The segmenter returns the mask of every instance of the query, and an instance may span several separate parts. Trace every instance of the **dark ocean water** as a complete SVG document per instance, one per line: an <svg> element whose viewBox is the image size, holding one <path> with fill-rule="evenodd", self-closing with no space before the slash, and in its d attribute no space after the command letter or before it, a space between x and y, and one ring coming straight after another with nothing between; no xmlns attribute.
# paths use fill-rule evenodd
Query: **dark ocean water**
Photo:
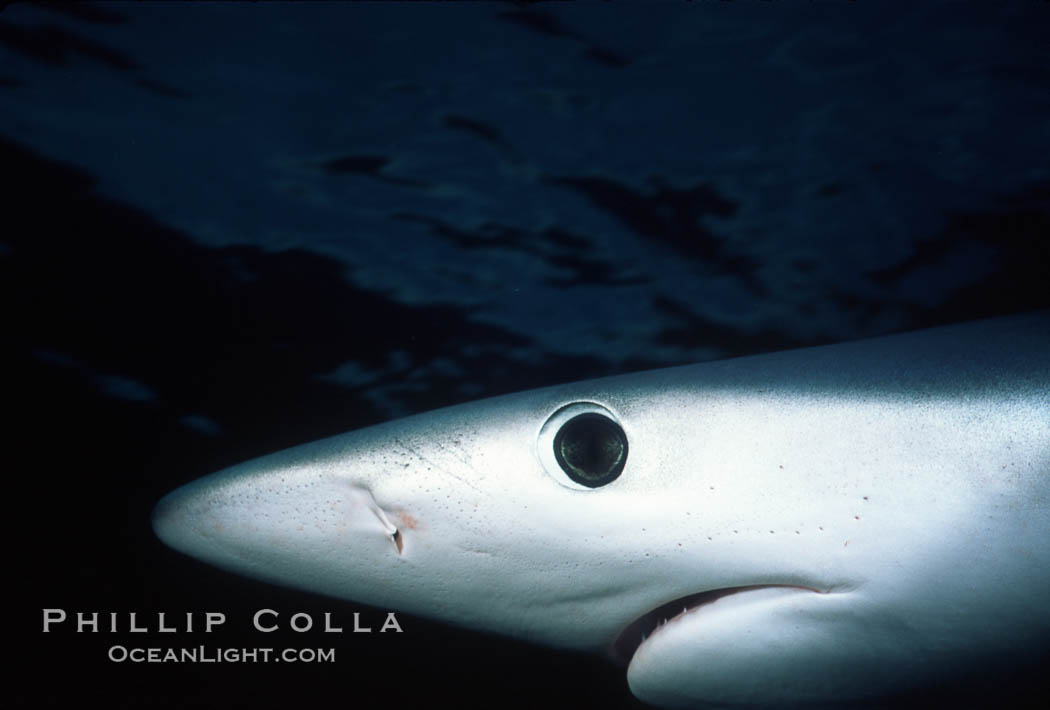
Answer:
<svg viewBox="0 0 1050 710"><path fill-rule="evenodd" d="M8 623L3 704L67 706L95 701L114 707L404 706L429 701L531 706L636 707L621 670L598 658L558 652L402 616L403 635L276 634L269 644L338 648L335 666L115 664L105 660L110 645L138 642L129 634L40 633L42 608L142 614L224 611L230 618L221 637L192 636L213 645L260 645L249 619L256 608L377 617L371 609L240 579L178 555L154 539L148 513L161 494L200 475L286 446L444 405L564 381L868 336L1050 306L1050 6L1046 3L800 3L739 1L657 5L15 4L0 13L0 294L3 298L8 506Z"/></svg>

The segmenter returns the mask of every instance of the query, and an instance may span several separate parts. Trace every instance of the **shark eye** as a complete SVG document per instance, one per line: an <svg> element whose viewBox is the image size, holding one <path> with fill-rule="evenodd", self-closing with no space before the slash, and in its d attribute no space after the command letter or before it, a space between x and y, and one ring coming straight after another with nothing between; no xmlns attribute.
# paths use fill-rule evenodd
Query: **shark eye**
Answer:
<svg viewBox="0 0 1050 710"><path fill-rule="evenodd" d="M553 443L555 458L562 469L573 481L592 488L607 484L620 475L626 460L627 444L625 433L618 424L607 417L596 413L584 413L571 418L558 430Z"/></svg>
<svg viewBox="0 0 1050 710"><path fill-rule="evenodd" d="M538 437L539 456L547 472L564 485L571 488L589 490L609 484L621 474L627 460L628 442L623 428L611 412L595 403L580 402L565 406L554 413L543 426Z"/></svg>

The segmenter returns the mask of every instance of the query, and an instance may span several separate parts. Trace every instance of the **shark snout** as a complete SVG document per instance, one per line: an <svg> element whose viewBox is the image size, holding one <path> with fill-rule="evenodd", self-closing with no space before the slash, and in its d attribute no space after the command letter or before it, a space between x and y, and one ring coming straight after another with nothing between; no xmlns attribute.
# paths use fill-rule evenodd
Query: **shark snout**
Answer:
<svg viewBox="0 0 1050 710"><path fill-rule="evenodd" d="M201 493L199 483L195 482L181 487L165 495L155 506L151 515L151 524L154 532L161 541L173 548L192 555L203 527L209 525L207 497ZM221 528L221 522L217 519L210 524Z"/></svg>
<svg viewBox="0 0 1050 710"><path fill-rule="evenodd" d="M156 505L150 518L154 532L165 544L188 555L227 569L294 585L323 573L331 577L337 567L341 577L360 573L352 568L383 565L399 560L406 551L405 525L397 508L380 506L367 481L353 477L353 466L334 467L311 465L301 457L276 456L257 460L194 480L163 497Z"/></svg>

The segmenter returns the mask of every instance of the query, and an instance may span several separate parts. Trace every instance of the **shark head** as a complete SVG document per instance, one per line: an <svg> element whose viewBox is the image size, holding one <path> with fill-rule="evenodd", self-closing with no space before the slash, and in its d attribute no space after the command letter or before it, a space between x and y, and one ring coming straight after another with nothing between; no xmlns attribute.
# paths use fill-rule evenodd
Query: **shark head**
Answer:
<svg viewBox="0 0 1050 710"><path fill-rule="evenodd" d="M960 338L908 336L656 371L537 390L437 410L279 452L191 482L160 500L153 514L153 528L165 543L194 557L244 575L554 646L600 652L626 663L629 686L641 699L671 708L703 702L731 705L859 699L947 679L992 657L1012 659L1046 641L1050 627L1045 604L1050 581L1047 502L1050 441L1046 383L1003 388L993 375L961 385L943 369ZM888 352L911 352L913 368L903 375Z"/></svg>

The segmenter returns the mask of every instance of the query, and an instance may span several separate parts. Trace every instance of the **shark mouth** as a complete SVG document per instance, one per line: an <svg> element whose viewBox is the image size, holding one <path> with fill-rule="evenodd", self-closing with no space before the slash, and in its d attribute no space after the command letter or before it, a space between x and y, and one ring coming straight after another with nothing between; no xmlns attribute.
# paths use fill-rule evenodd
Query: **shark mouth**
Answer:
<svg viewBox="0 0 1050 710"><path fill-rule="evenodd" d="M738 593L766 589L794 589L816 593L826 593L814 588L790 584L761 584L755 585L721 588L692 594L674 599L648 612L631 623L621 632L614 642L612 648L613 656L621 662L627 663L646 639L666 625L673 624L684 616L725 597Z"/></svg>

